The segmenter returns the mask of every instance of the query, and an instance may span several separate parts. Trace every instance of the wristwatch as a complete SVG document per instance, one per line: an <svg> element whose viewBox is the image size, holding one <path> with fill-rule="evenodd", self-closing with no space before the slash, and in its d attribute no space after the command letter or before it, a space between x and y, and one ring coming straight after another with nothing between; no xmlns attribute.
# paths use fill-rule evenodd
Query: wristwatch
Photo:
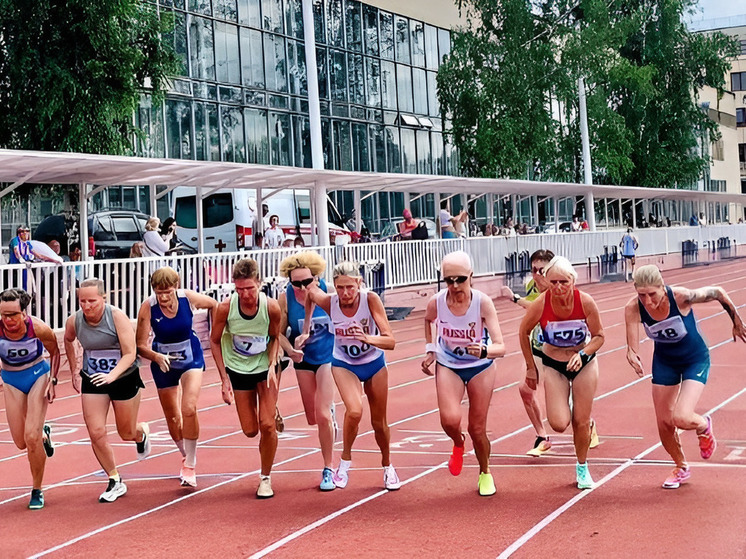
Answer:
<svg viewBox="0 0 746 559"><path fill-rule="evenodd" d="M56 386L58 383L58 379L57 377L53 377L52 380L52 384Z"/></svg>
<svg viewBox="0 0 746 559"><path fill-rule="evenodd" d="M518 302L522 297L519 295L514 293L512 298L513 302L517 304Z"/></svg>

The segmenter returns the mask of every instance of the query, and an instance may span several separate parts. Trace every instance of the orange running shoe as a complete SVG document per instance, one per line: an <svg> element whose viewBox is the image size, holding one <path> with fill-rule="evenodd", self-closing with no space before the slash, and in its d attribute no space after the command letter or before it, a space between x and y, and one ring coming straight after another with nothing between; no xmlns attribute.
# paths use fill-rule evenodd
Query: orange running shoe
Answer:
<svg viewBox="0 0 746 559"><path fill-rule="evenodd" d="M698 434L700 451L701 457L704 459L709 459L715 451L717 447L717 442L714 436L712 428L712 420L709 415L704 417L707 422L707 427L704 433Z"/></svg>
<svg viewBox="0 0 746 559"><path fill-rule="evenodd" d="M454 445L451 456L448 463L448 468L450 472L453 476L457 476L461 473L463 466L463 457L465 449L465 445L459 446Z"/></svg>

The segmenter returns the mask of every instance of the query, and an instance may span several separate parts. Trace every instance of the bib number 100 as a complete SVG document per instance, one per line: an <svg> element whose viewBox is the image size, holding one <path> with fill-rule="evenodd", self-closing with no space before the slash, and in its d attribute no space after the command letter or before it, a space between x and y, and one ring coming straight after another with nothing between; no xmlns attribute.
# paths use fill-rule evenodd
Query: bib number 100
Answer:
<svg viewBox="0 0 746 559"><path fill-rule="evenodd" d="M341 345L341 347L346 354L351 357L355 358L366 352L371 348L370 344L364 343L361 345Z"/></svg>

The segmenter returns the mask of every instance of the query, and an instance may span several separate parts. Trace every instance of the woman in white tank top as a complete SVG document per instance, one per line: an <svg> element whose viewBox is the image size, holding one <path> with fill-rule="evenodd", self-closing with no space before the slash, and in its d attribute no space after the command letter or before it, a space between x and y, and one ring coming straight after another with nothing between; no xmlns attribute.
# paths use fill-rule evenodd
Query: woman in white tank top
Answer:
<svg viewBox="0 0 746 559"><path fill-rule="evenodd" d="M486 423L496 372L492 359L504 356L505 349L495 307L489 297L471 287L472 267L470 257L465 252L457 251L445 256L440 266L447 288L434 295L429 301L425 316L426 356L422 364L423 372L432 376L431 366L435 360L436 387L442 428L454 443L448 469L454 477L462 471L465 438L461 428L461 403L465 390L469 397L469 420L468 429L480 468L478 483L479 494L483 496L493 495L496 491L493 479L489 469L490 443L487 433ZM435 341L433 344L433 329L435 329Z"/></svg>
<svg viewBox="0 0 746 559"><path fill-rule="evenodd" d="M388 371L382 350L392 350L395 346L395 340L381 300L375 293L361 288L362 279L357 263L342 262L333 268L334 286L336 293L329 294L322 291L315 283L307 288L305 325L310 325L314 303L331 316L335 337L332 361L332 373L345 406L343 450L340 463L333 476L334 485L343 489L348 483L348 471L351 464L351 449L357 434L362 412L362 388L368 397L372 425L382 456L385 489L398 490L401 484L394 468L390 462L389 448L390 434L386 416L388 389ZM297 338L296 345L301 347L307 337L307 326L302 335Z"/></svg>

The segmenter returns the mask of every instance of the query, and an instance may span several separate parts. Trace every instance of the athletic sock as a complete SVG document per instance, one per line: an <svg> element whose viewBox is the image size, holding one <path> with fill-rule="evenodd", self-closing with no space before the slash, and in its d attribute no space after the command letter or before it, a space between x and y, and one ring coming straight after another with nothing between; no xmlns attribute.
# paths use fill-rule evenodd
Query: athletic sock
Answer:
<svg viewBox="0 0 746 559"><path fill-rule="evenodd" d="M183 439L184 452L185 460L185 466L191 468L196 468L196 461L197 439Z"/></svg>
<svg viewBox="0 0 746 559"><path fill-rule="evenodd" d="M121 477L120 476L116 470L114 470L114 472L110 474L109 475L108 477L116 482L120 482L121 481Z"/></svg>
<svg viewBox="0 0 746 559"><path fill-rule="evenodd" d="M270 475L266 475L260 474L260 480L268 480L270 479Z"/></svg>
<svg viewBox="0 0 746 559"><path fill-rule="evenodd" d="M175 445L176 445L183 457L186 457L186 455L184 439L179 439L181 440L174 440Z"/></svg>

